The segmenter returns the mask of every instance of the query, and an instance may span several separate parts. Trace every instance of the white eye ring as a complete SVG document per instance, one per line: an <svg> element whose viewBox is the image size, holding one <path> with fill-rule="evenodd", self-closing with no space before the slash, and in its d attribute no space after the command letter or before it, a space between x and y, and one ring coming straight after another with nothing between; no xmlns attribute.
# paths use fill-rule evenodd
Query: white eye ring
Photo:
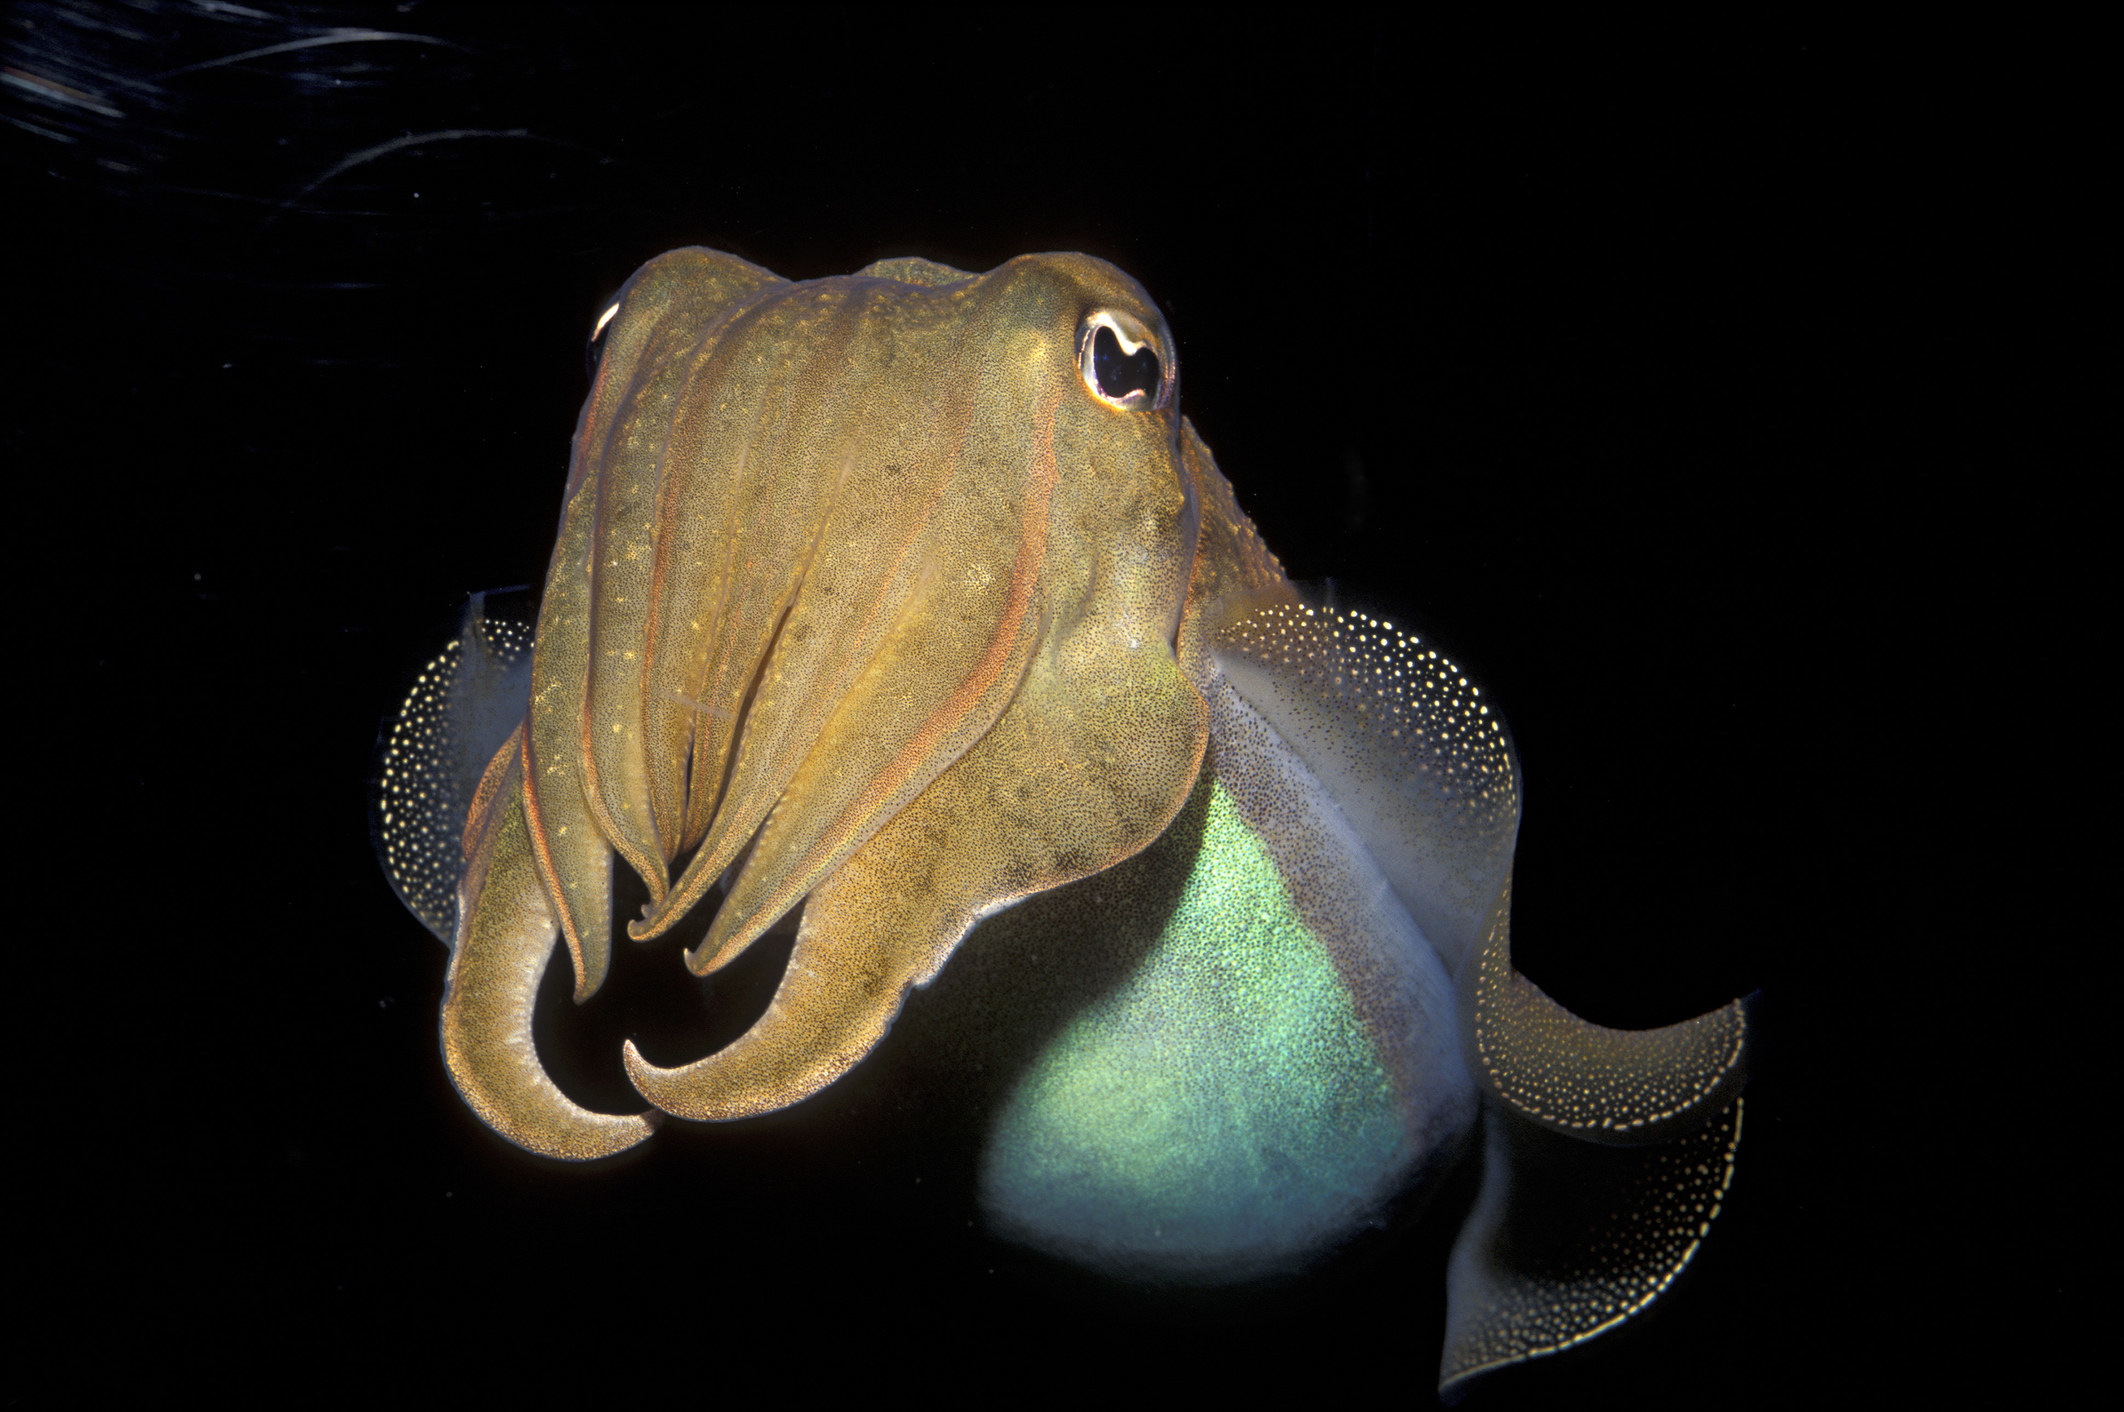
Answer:
<svg viewBox="0 0 2124 1412"><path fill-rule="evenodd" d="M1085 317L1080 334L1078 362L1081 380L1096 399L1116 409L1131 411L1153 410L1165 405L1174 379L1174 366L1149 329L1139 320L1124 310L1100 309ZM1146 350L1156 372L1153 386L1132 388L1117 395L1103 387L1097 337L1102 329L1110 333L1123 359L1135 362Z"/></svg>

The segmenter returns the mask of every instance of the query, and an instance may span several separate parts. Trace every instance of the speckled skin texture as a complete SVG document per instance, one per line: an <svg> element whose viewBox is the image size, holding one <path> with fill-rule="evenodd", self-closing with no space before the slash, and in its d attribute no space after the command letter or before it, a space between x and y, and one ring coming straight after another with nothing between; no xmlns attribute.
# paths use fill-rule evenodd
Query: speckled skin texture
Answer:
<svg viewBox="0 0 2124 1412"><path fill-rule="evenodd" d="M651 261L621 293L579 427L567 501L540 619L523 756L527 844L575 958L578 1000L595 992L608 964L596 919L609 912L609 851L643 876L653 903L632 934L652 940L721 881L725 890L708 935L686 958L698 973L716 970L807 897L796 953L776 1001L743 1040L708 1058L667 1071L627 1049L629 1077L662 1110L702 1120L783 1108L841 1074L882 1037L908 988L931 978L976 918L1014 900L1107 867L1158 836L1188 793L1206 741L1206 707L1172 652L1196 536L1171 374L1136 406L1110 405L1080 379L1080 325L1098 311L1169 350L1159 313L1125 275L1085 256L1026 257L979 278L914 260L797 286L724 254L687 249Z"/></svg>
<svg viewBox="0 0 2124 1412"><path fill-rule="evenodd" d="M528 701L465 803L460 739L504 710L523 669L451 645L406 703L388 866L414 910L438 929L437 879L459 872L441 1038L451 1081L491 1129L535 1154L578 1161L625 1151L668 1116L721 1122L790 1107L859 1064L965 943L981 976L926 1042L975 1073L1008 1050L1007 1071L988 1081L980 1200L999 1231L1063 1258L1142 1280L1227 1283L1306 1265L1484 1142L1483 1192L1455 1250L1444 1384L1576 1344L1644 1308L1692 1257L1731 1177L1749 1029L1741 1004L1657 1032L1606 1031L1562 1009L1511 968L1509 883L1520 810L1520 768L1501 715L1459 664L1392 623L1303 601L1178 408L1178 367L1163 316L1132 279L1085 255L1025 256L978 276L913 258L799 285L720 252L687 249L644 265L604 317L528 673ZM626 933L652 942L697 908L714 908L685 965L711 974L792 915L795 946L768 1010L734 1043L668 1069L624 1043L625 1072L652 1110L620 1116L583 1109L545 1074L530 1029L540 978L564 939L581 1002L607 975L614 855L641 877L650 900ZM1579 1214L1530 1225L1529 1202Z"/></svg>

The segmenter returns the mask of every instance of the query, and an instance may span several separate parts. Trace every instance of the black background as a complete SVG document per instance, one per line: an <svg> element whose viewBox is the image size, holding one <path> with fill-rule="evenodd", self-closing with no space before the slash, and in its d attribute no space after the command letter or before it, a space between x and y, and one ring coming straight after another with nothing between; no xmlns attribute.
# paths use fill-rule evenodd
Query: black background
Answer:
<svg viewBox="0 0 2124 1412"><path fill-rule="evenodd" d="M1997 965L2062 869L2045 810L1980 808L2003 774L2069 768L2066 747L1995 700L2013 678L2070 701L2083 666L2025 628L2069 611L2086 570L2063 535L2031 554L2017 504L2046 461L2042 407L1964 381L1979 326L2033 300L2066 250L2107 179L2010 117L2011 56L1870 48L1802 33L1558 35L1496 43L1371 17L1071 9L1012 21L948 12L14 5L6 11L6 202L14 240L8 428L19 666L18 807L41 843L18 862L20 1155L47 1193L27 1231L34 1309L98 1351L50 1363L66 1373L316 1397L449 1367L468 1384L722 1398L764 1374L791 1396L868 1386L943 1397L1353 1395L1382 1381L1421 1407L1435 1378L1454 1190L1306 1278L1222 1295L1125 1289L1063 1272L970 1228L971 1152L922 1129L920 1084L881 1056L826 1099L761 1123L665 1133L613 1170L561 1170L507 1149L450 1092L433 1040L445 956L387 891L367 841L365 786L377 724L469 590L538 580L551 542L590 320L638 262L682 243L723 247L797 279L915 252L978 271L1025 250L1089 250L1139 277L1178 332L1184 405L1292 576L1420 627L1478 672L1513 723L1528 784L1514 904L1519 965L1568 1006L1615 1026L1664 1024L1761 987L1769 1023L1729 1210L1672 1297L1633 1328L1480 1389L1481 1404L1776 1402L1990 1367L1987 1300L2062 1327L2077 1317L2049 1256L2074 1238L2040 1217L2000 1237L1981 1214L2064 1151L2053 1126L1992 1096L2015 1046L1975 1018L2030 1008L2058 968ZM685 1019L683 972L661 952L622 969L640 1008L541 1022L549 1051ZM2004 405L2023 454L1980 474ZM588 1057L575 1081L605 1094L617 1067Z"/></svg>

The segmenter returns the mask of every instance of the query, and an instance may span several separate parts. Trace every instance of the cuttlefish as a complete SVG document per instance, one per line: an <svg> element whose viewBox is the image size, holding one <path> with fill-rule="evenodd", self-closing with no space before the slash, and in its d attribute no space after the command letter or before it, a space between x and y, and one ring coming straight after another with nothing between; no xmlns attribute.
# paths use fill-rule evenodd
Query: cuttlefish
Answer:
<svg viewBox="0 0 2124 1412"><path fill-rule="evenodd" d="M986 1217L1007 1238L1132 1278L1235 1282L1311 1260L1465 1157L1482 1162L1481 1190L1454 1247L1441 1386L1583 1341L1645 1309L1693 1257L1731 1180L1751 1038L1745 1002L1658 1030L1617 1032L1572 1015L1513 968L1509 922L1521 771L1501 713L1463 665L1403 626L1307 600L1268 550L1179 404L1179 368L1168 323L1135 280L1083 254L1034 254L977 276L923 259L887 259L849 276L792 283L732 255L693 248L648 262L598 320L555 545L533 631L472 607L383 733L374 809L380 850L394 887L451 951L439 1026L444 1064L463 1100L503 1139L549 1159L596 1160L644 1142L663 1117L725 1122L798 1104L859 1065L958 952L1004 973L958 1026L968 1055L1075 967L1109 971L1019 1065L989 1123L979 1180ZM674 1068L623 1050L646 1112L591 1112L549 1078L532 1040L532 1007L551 956L565 944L578 1003L598 992L611 961L615 854L649 893L626 934L648 944L700 911L684 966L707 976L795 918L794 947L768 1010L735 1042Z"/></svg>

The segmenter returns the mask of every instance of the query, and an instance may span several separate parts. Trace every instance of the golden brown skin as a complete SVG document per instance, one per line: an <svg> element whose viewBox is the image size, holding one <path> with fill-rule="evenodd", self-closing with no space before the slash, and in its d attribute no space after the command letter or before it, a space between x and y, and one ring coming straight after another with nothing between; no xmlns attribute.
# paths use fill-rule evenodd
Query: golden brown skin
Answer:
<svg viewBox="0 0 2124 1412"><path fill-rule="evenodd" d="M853 276L793 284L729 255L689 248L652 260L623 290L577 432L562 522L541 610L520 763L475 807L444 1028L451 1076L486 1121L530 1151L578 1158L616 1149L649 1130L577 1108L551 1088L529 1043L528 1008L544 965L536 932L566 936L580 1001L604 979L612 850L645 879L653 905L631 934L656 937L723 882L727 890L705 939L685 959L700 974L725 964L808 896L795 953L775 1000L753 1030L719 1053L668 1071L626 1051L633 1082L661 1110L694 1119L727 1119L795 1103L853 1066L983 914L1128 858L1158 836L1189 794L1205 750L1207 708L1174 657L1199 515L1182 454L1171 338L1155 305L1119 270L1084 255L1025 256L978 277L921 261L890 261ZM1156 353L1163 381L1122 404L1101 395L1083 370L1082 341L1098 315Z"/></svg>
<svg viewBox="0 0 2124 1412"><path fill-rule="evenodd" d="M470 1106L496 1131L522 1146L557 1157L586 1160L623 1151L648 1137L662 1116L656 1112L634 1116L593 1114L570 1101L536 1063L531 1038L531 1008L554 941L555 914L534 866L525 820L520 729L498 754L475 816L479 837L467 837L468 868L462 895L480 899L479 907L465 910L448 974L442 1018L442 1046L452 1078Z"/></svg>
<svg viewBox="0 0 2124 1412"><path fill-rule="evenodd" d="M582 1161L626 1150L668 1115L724 1121L795 1104L856 1065L985 914L1125 862L1105 878L1014 913L975 961L1025 989L965 1012L977 1041L1041 998L1040 953L1062 966L1128 964L1124 986L1074 1010L1004 1093L982 1160L982 1203L1011 1237L1075 1260L1177 1278L1243 1279L1332 1243L1480 1136L1484 1184L1451 1256L1443 1387L1592 1339L1660 1298L1707 1235L1731 1183L1752 1034L1747 1001L1657 1031L1615 1032L1570 1014L1512 967L1509 904L1522 781L1502 718L1459 663L1387 621L1302 601L1178 408L1171 335L1142 290L1113 267L1081 255L1027 256L978 277L918 259L887 261L847 277L792 284L732 256L693 248L652 260L607 311L535 637L470 603L462 632L413 684L379 763L379 851L401 897L452 949L440 1034L452 1082L489 1127L532 1153ZM562 937L586 1000L608 971L614 852L643 878L651 900L629 934L652 940L700 905L716 909L687 966L713 972L800 906L796 944L771 1006L751 1030L717 1053L665 1070L626 1045L624 1067L653 1110L618 1116L581 1109L545 1075L531 1036L532 1003Z"/></svg>

